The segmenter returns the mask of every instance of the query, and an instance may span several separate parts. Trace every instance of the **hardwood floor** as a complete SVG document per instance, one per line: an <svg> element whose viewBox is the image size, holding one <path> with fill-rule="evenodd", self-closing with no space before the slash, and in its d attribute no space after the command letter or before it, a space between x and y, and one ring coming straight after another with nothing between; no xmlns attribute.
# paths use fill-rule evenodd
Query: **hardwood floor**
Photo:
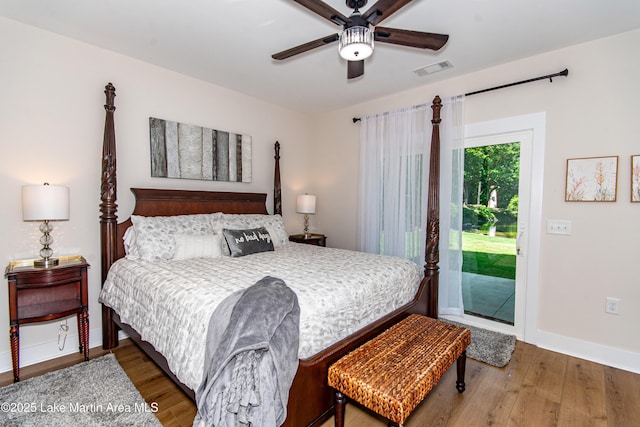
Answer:
<svg viewBox="0 0 640 427"><path fill-rule="evenodd" d="M149 404L156 402L159 409L156 415L164 426L177 427L191 427L195 416L196 410L194 403L157 367L155 363L142 352L134 343L127 339L121 341L119 347L113 351L118 361L142 395ZM73 354L38 364L21 368L20 375L22 381L51 371L64 368L83 361L81 354ZM0 374L0 386L11 384L13 379L12 371ZM96 358L109 352L97 347L90 349L90 358Z"/></svg>
<svg viewBox="0 0 640 427"><path fill-rule="evenodd" d="M518 341L511 362L504 368L495 368L471 359L467 360L466 391L459 395L455 388L455 369L450 369L406 422L405 427L454 426L626 426L640 426L640 375L538 348ZM157 368L134 344L125 339L114 352L119 362L148 403L156 402L160 410L155 414L165 426L191 426L195 413L195 404ZM386 427L386 422L373 414L349 403L346 412L346 427ZM21 378L25 379L81 362L81 355L71 355L21 369ZM12 372L0 373L0 386L10 384L12 380ZM105 354L103 350L94 347L89 354L93 358ZM321 426L333 427L333 417Z"/></svg>

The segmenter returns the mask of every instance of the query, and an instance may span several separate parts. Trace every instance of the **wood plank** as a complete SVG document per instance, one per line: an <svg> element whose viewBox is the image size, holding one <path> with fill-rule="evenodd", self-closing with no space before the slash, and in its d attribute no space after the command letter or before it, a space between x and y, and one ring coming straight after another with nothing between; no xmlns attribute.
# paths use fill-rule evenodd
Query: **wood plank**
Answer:
<svg viewBox="0 0 640 427"><path fill-rule="evenodd" d="M414 414L416 418L420 418L420 423L416 423L415 426L462 425L469 425L466 414L473 410L474 402L484 394L483 386L487 371L484 364L468 358L466 368L465 378L466 390L461 395L455 387L456 373L455 365L451 367L435 388L431 391L424 402L426 409Z"/></svg>
<svg viewBox="0 0 640 427"><path fill-rule="evenodd" d="M405 427L458 427L462 425L485 426L523 426L592 425L625 426L637 426L640 419L640 375L604 366L517 342L511 362L504 368L497 368L469 359L467 363L467 390L461 395L455 389L455 369L450 369L408 419ZM140 384L141 394L150 405L155 401L158 405L157 417L165 427L190 427L196 414L195 404L143 353L129 340L123 340L113 352L135 385ZM21 368L21 377L25 379L82 362L80 353ZM382 418L350 403L346 408L345 425L352 427L383 427L387 424ZM0 373L0 386L12 384L12 372ZM97 347L90 350L90 358L96 358L109 352ZM334 421L332 417L320 427L333 427ZM585 417L595 418L595 423Z"/></svg>
<svg viewBox="0 0 640 427"><path fill-rule="evenodd" d="M174 121L167 121L165 123L165 140L166 150L167 172L166 178L180 178L180 164L178 140L178 123Z"/></svg>
<svg viewBox="0 0 640 427"><path fill-rule="evenodd" d="M149 124L150 129L151 175L153 177L167 177L167 150L165 138L165 121L155 118L149 117Z"/></svg>
<svg viewBox="0 0 640 427"><path fill-rule="evenodd" d="M216 150L217 158L215 159L216 169L216 180L221 181L229 181L229 133L222 131L216 131L217 140L216 138L217 145Z"/></svg>
<svg viewBox="0 0 640 427"><path fill-rule="evenodd" d="M180 178L191 179L202 179L202 169L203 153L202 132L201 127L183 123L178 123L178 140L179 156Z"/></svg>
<svg viewBox="0 0 640 427"><path fill-rule="evenodd" d="M483 375L479 380L477 398L472 398L451 421L460 425L475 425L479 423L483 425L506 425L530 366L534 355L533 346L525 343L519 342L515 349L510 362L505 368L489 368L483 364Z"/></svg>
<svg viewBox="0 0 640 427"><path fill-rule="evenodd" d="M602 365L573 357L568 357L567 370L563 390L559 421L559 425L567 425L601 427L607 427L604 369Z"/></svg>
<svg viewBox="0 0 640 427"><path fill-rule="evenodd" d="M611 367L604 367L606 399L606 408L608 424L611 427L618 427L629 426L640 423L640 374L636 374Z"/></svg>
<svg viewBox="0 0 640 427"><path fill-rule="evenodd" d="M524 426L528 425L553 426L557 425L560 408L561 397L567 362L567 356L557 353L534 348L535 353L528 369L509 417L505 426Z"/></svg>
<svg viewBox="0 0 640 427"><path fill-rule="evenodd" d="M194 403L190 400L186 400L179 403L168 408L168 412L172 415L177 425L184 427L191 427L193 423L196 413L196 408Z"/></svg>

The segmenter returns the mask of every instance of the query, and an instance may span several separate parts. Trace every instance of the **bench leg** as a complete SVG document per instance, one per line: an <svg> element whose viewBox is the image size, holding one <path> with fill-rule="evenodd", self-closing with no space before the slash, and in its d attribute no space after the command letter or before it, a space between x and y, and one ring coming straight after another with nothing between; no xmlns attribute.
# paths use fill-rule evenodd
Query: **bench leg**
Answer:
<svg viewBox="0 0 640 427"><path fill-rule="evenodd" d="M344 427L344 420L345 410L346 398L341 392L335 391L335 427Z"/></svg>
<svg viewBox="0 0 640 427"><path fill-rule="evenodd" d="M457 363L457 373L456 388L460 394L465 391L465 383L464 378L465 380L466 360L466 351L463 351L457 360L456 365Z"/></svg>

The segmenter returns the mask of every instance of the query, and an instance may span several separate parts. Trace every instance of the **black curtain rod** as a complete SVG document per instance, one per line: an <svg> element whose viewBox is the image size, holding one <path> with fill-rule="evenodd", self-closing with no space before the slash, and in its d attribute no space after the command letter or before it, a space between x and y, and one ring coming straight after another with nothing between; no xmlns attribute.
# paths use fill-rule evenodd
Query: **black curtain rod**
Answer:
<svg viewBox="0 0 640 427"><path fill-rule="evenodd" d="M466 93L465 96L470 96L491 91L509 87L532 82L545 79L549 79L550 82L552 82L554 77L564 76L568 76L569 72L566 68L559 72L552 74L537 77L525 80L507 84L477 91ZM361 118L355 118L355 117L351 120L355 123L361 120Z"/></svg>
<svg viewBox="0 0 640 427"><path fill-rule="evenodd" d="M467 93L466 92L465 96L469 96L482 93L500 89L518 85L532 82L545 79L549 79L551 84L553 77L565 76L566 77L569 72L567 68L557 73L547 75L516 82L499 86Z"/></svg>

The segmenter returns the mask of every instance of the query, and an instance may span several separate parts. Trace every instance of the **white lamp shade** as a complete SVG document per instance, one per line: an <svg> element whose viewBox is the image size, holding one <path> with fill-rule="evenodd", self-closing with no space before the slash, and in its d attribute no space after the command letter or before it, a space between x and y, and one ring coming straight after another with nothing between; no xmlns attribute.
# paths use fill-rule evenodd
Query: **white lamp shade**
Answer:
<svg viewBox="0 0 640 427"><path fill-rule="evenodd" d="M296 209L297 213L310 214L315 214L316 208L316 195L311 195L306 194L297 196Z"/></svg>
<svg viewBox="0 0 640 427"><path fill-rule="evenodd" d="M26 185L22 187L22 199L23 221L29 221L60 220L69 220L69 188L65 186L48 185Z"/></svg>

